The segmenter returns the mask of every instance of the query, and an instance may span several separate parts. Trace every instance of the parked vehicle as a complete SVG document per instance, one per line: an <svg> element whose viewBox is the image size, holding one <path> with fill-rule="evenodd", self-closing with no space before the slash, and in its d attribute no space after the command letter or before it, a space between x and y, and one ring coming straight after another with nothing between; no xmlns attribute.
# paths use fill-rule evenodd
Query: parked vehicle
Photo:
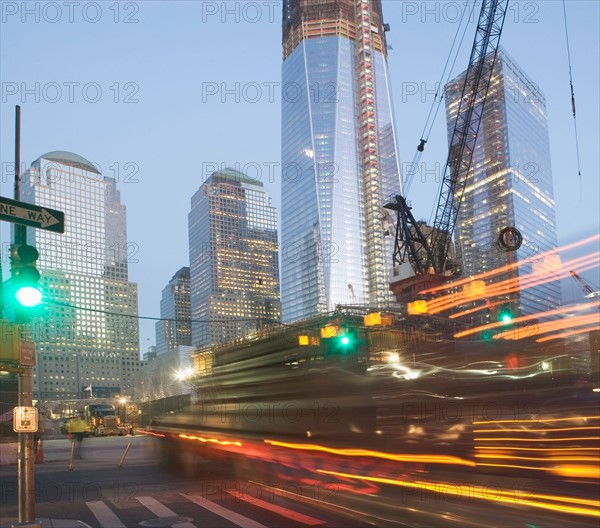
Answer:
<svg viewBox="0 0 600 528"><path fill-rule="evenodd" d="M84 409L84 417L90 429L90 433L96 436L117 435L122 436L129 432L130 427L125 426L117 415L113 405L105 404L87 404Z"/></svg>

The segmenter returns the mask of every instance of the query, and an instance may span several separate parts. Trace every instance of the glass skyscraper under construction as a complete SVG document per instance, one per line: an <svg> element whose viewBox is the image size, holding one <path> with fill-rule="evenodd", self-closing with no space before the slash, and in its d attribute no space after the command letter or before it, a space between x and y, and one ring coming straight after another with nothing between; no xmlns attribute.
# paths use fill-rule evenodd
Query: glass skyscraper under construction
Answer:
<svg viewBox="0 0 600 528"><path fill-rule="evenodd" d="M391 194L400 192L399 162L397 154L387 59L385 32L379 0L285 0L283 6L282 130L282 184L281 251L282 317L284 321L298 320L335 309L337 304L359 304L382 305L390 300L388 272L392 265L393 237L385 237L383 205Z"/></svg>
<svg viewBox="0 0 600 528"><path fill-rule="evenodd" d="M513 261L528 261L512 273L512 277L519 277L537 270L554 271L558 264L558 259L537 257L557 247L555 212L545 97L539 88L504 50L500 49L497 55L490 86L474 152L473 159L456 225L456 248L465 277L501 267ZM558 307L561 301L560 285L558 281L550 281L511 293L505 296L523 316ZM450 137L458 109L465 72L445 85L448 132ZM522 236L522 246L515 252L508 252L497 244L502 229L515 227ZM494 282L511 277L508 272L495 278Z"/></svg>

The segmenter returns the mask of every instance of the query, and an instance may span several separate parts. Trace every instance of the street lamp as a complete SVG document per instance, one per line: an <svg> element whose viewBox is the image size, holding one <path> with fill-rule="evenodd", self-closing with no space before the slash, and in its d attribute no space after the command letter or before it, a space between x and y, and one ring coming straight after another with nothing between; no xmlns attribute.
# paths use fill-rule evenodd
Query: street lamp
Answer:
<svg viewBox="0 0 600 528"><path fill-rule="evenodd" d="M123 397L118 398L119 410L119 416L123 423L124 422L126 421L126 408L127 398ZM121 406L123 406L124 413L121 412Z"/></svg>
<svg viewBox="0 0 600 528"><path fill-rule="evenodd" d="M194 369L190 367L187 368L179 369L175 374L176 379L180 381L185 381L191 377L194 373Z"/></svg>
<svg viewBox="0 0 600 528"><path fill-rule="evenodd" d="M175 389L179 398L179 402L178 406L181 408L184 404L184 399L186 395L192 393L192 386L193 382L191 380L195 373L194 369L191 366L186 368L182 368L175 372L175 378L181 382L180 386ZM187 387L187 393L186 390L186 385Z"/></svg>

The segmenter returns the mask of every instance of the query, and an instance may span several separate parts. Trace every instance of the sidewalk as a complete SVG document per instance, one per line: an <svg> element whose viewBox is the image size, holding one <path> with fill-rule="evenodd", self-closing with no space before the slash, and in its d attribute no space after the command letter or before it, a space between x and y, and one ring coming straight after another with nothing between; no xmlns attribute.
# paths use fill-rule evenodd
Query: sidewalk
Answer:
<svg viewBox="0 0 600 528"><path fill-rule="evenodd" d="M92 528L84 522L72 519L54 519L40 518L42 519L37 519L32 523L28 523L20 524L15 522L11 526L5 525L0 526L0 528L9 528L21 526L29 528L30 527L37 527L41 524L42 528Z"/></svg>

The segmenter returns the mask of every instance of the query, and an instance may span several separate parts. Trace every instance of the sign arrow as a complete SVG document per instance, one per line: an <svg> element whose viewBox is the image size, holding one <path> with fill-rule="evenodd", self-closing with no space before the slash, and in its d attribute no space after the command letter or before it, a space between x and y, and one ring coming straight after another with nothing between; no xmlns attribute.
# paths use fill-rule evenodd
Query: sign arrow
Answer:
<svg viewBox="0 0 600 528"><path fill-rule="evenodd" d="M27 203L9 199L4 197L0 197L0 220L11 222L60 233L64 233L64 212L42 207Z"/></svg>

